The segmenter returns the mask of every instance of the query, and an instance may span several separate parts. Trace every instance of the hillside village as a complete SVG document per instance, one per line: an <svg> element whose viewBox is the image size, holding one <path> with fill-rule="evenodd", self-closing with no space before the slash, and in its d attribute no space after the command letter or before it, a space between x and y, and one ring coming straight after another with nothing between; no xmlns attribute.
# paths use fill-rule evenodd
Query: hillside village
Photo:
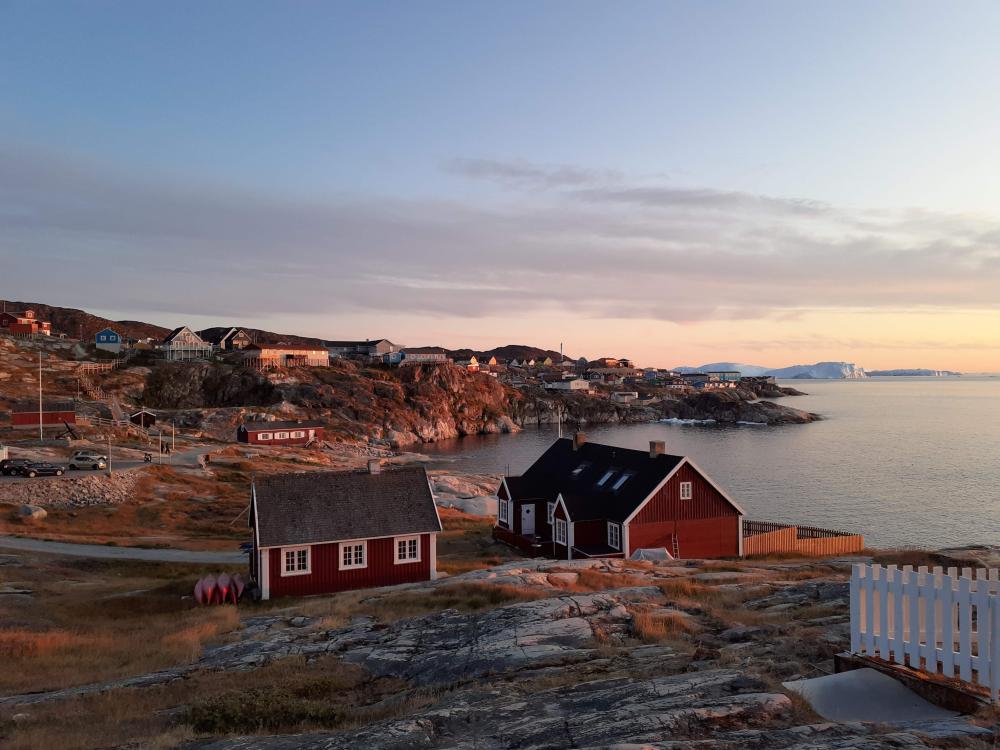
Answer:
<svg viewBox="0 0 1000 750"><path fill-rule="evenodd" d="M17 625L0 631L0 650L15 668L0 678L0 741L13 748L49 746L474 748L634 747L924 748L992 735L983 696L973 697L972 719L933 714L890 727L827 720L787 685L844 667L840 655L853 648L848 583L853 563L974 565L962 550L936 556L865 550L863 530L835 530L751 518L718 478L654 440L647 450L628 450L587 440L586 424L683 419L780 423L811 421L816 416L765 400L798 394L766 377L744 378L734 372L677 373L607 356L591 362L521 345L482 351L400 346L387 339L317 340L232 327L155 329L144 323L116 323L75 311L19 305L0 324L0 551L0 617ZM533 424L557 424L566 430L524 472L475 475L426 468L421 444L471 434L517 431Z"/></svg>

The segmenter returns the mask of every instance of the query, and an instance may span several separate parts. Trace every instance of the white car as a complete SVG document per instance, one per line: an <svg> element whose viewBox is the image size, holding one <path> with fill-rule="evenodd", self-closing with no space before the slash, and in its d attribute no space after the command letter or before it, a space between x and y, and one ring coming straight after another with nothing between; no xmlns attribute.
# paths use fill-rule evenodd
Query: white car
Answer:
<svg viewBox="0 0 1000 750"><path fill-rule="evenodd" d="M67 463L70 470L87 469L99 470L107 468L107 456L91 451L76 451Z"/></svg>

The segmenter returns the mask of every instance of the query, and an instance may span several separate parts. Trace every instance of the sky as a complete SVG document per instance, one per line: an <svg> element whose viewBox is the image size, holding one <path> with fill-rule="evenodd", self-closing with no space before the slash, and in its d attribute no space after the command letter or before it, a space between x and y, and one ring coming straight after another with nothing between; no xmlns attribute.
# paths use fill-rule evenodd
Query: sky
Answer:
<svg viewBox="0 0 1000 750"><path fill-rule="evenodd" d="M385 337L410 345L486 348L515 342L565 350L571 356L629 356L642 365L669 366L727 361L773 366L843 359L870 369L908 367L1000 372L1000 60L1000 4L993 2L591 2L143 2L0 0L0 297L76 307L117 319L140 319L170 327L234 324L335 339Z"/></svg>

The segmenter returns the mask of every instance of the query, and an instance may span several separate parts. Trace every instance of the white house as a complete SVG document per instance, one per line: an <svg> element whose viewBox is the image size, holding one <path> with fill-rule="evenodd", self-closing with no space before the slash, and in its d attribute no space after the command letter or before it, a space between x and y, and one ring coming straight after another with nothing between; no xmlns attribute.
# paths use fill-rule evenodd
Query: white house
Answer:
<svg viewBox="0 0 1000 750"><path fill-rule="evenodd" d="M588 392L590 388L590 383L583 379L578 378L571 380L564 380L548 382L543 385L546 390L551 390L577 392Z"/></svg>

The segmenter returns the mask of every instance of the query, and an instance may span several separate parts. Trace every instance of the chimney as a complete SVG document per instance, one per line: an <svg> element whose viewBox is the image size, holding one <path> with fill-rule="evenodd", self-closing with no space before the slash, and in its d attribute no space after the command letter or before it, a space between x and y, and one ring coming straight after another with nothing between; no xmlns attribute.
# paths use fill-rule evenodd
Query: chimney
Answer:
<svg viewBox="0 0 1000 750"><path fill-rule="evenodd" d="M654 459L661 455L665 454L665 441L650 441L649 448L650 458Z"/></svg>
<svg viewBox="0 0 1000 750"><path fill-rule="evenodd" d="M368 471L371 474L376 474L380 473L381 469L381 463L379 459L369 459L367 463Z"/></svg>
<svg viewBox="0 0 1000 750"><path fill-rule="evenodd" d="M583 444L584 444L586 440L586 436L584 432L576 432L573 437L573 450L578 451Z"/></svg>

